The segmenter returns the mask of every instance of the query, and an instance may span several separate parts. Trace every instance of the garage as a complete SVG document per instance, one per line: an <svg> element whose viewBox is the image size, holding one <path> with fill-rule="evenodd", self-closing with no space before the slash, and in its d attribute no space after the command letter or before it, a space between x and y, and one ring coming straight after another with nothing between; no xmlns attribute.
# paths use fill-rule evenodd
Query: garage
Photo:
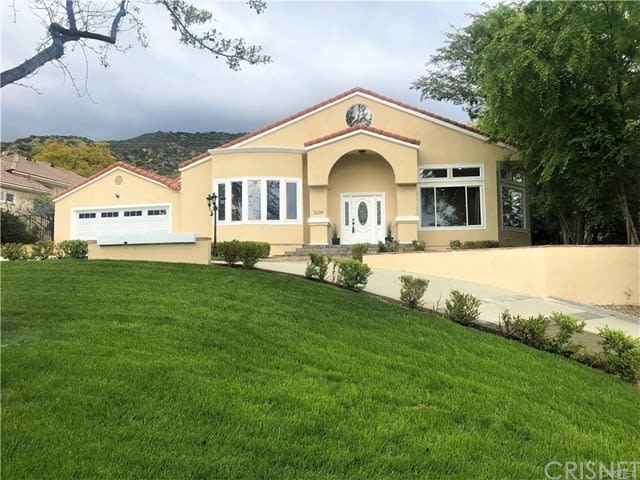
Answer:
<svg viewBox="0 0 640 480"><path fill-rule="evenodd" d="M71 238L87 240L96 240L105 235L138 235L154 233L167 233L171 231L171 206L167 204L154 204L150 205L120 206L116 208L85 208L73 209L71 216Z"/></svg>

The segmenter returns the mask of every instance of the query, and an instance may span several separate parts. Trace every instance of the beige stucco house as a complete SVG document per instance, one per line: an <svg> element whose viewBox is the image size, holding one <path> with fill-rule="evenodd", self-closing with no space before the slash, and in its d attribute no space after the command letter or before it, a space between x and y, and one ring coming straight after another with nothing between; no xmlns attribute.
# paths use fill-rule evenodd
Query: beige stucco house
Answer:
<svg viewBox="0 0 640 480"><path fill-rule="evenodd" d="M334 228L341 244L383 241L389 232L401 244L421 239L430 247L447 247L450 240L497 240L503 245L528 245L531 240L523 174L509 161L515 152L506 146L488 143L487 137L474 128L357 87L180 164L180 181L168 179L119 162L57 196L55 239L80 238L92 240L106 234L141 235L192 232L199 236L213 236L213 223L205 197L214 191L219 198L217 222L218 240L240 239L268 241L275 255L305 245L330 245Z"/></svg>

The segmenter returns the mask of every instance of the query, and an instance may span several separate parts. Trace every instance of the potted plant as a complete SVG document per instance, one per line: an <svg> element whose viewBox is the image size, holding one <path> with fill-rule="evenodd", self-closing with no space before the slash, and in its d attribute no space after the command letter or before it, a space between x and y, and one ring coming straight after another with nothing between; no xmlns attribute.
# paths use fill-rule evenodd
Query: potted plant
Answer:
<svg viewBox="0 0 640 480"><path fill-rule="evenodd" d="M387 233L385 238L385 242L390 243L392 243L394 239L392 235L392 224L391 222L387 224Z"/></svg>
<svg viewBox="0 0 640 480"><path fill-rule="evenodd" d="M334 222L331 226L332 244L333 245L340 245L340 240L339 233L337 225Z"/></svg>

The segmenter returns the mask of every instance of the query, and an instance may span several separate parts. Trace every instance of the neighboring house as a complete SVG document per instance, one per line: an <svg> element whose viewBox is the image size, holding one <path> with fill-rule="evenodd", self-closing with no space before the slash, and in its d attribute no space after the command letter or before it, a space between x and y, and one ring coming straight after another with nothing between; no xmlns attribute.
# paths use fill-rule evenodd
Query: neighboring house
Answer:
<svg viewBox="0 0 640 480"><path fill-rule="evenodd" d="M272 243L272 253L280 253L304 245L329 245L334 225L342 244L384 241L389 229L397 242L408 244L419 239L432 247L447 247L450 240L497 240L503 245L530 245L530 229L523 176L510 159L515 152L506 146L488 143L487 137L474 128L357 87L182 163L180 183L119 162L56 197L56 239L76 238L95 239L107 233L148 234L154 232L191 232L212 237L213 227L205 196L214 191L220 200L217 220L219 240L260 240Z"/></svg>
<svg viewBox="0 0 640 480"><path fill-rule="evenodd" d="M42 196L50 197L81 181L85 178L71 171L49 165L49 163L30 160L18 154L9 154L1 156L0 188L0 208L20 213L28 213L31 209L34 198Z"/></svg>

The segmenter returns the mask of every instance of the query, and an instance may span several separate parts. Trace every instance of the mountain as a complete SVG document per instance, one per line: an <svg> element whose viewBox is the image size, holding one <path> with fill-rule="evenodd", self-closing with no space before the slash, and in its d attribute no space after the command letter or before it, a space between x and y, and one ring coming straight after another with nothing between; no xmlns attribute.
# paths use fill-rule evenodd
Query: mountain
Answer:
<svg viewBox="0 0 640 480"><path fill-rule="evenodd" d="M178 173L178 164L183 161L205 151L216 147L244 134L244 133L210 132L197 132L193 133L181 132L158 132L148 133L125 140L109 140L105 141L117 159L163 175L175 177ZM8 152L18 153L30 159L37 151L38 147L48 139L54 139L64 142L78 142L93 143L94 141L83 137L67 136L36 136L32 136L18 139L13 142L1 142L1 149L3 153Z"/></svg>

